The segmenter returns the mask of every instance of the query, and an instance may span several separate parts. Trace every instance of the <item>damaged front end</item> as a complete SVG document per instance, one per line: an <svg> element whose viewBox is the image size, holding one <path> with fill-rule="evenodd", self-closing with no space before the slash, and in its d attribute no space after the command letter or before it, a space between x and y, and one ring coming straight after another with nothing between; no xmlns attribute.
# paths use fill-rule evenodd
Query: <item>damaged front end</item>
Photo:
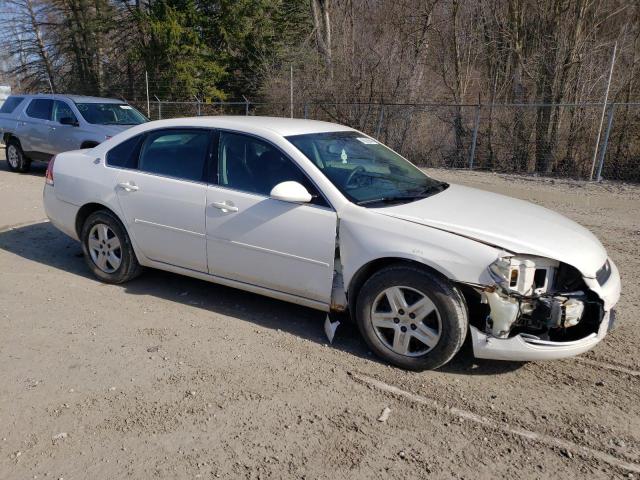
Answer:
<svg viewBox="0 0 640 480"><path fill-rule="evenodd" d="M613 317L612 312L605 310L605 303L599 294L588 287L580 271L568 265L548 258L521 255L501 257L489 267L490 276L494 283L489 285L462 284L461 288L468 303L474 352L475 357L524 361L563 358L581 353L593 347L606 333ZM603 268L611 272L611 265L608 259Z"/></svg>

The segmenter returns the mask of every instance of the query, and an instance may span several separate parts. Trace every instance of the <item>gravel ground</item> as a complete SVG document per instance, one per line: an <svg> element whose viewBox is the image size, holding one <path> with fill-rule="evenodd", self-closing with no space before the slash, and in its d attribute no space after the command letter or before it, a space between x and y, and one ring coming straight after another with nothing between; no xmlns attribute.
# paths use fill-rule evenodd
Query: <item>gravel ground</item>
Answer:
<svg viewBox="0 0 640 480"><path fill-rule="evenodd" d="M8 172L4 161L0 161L0 407L0 479L58 478L333 478L640 478L640 361L636 342L639 294L640 187L614 184L588 185L576 182L453 171L430 171L437 178L519 197L555 209L595 231L621 270L624 291L618 307L619 326L596 349L581 358L555 362L523 364L472 360L468 344L452 362L437 372L410 373L386 366L372 357L352 326L339 327L334 345L326 345L322 313L239 291L159 271L148 271L138 280L122 286L103 285L88 274L79 245L46 223L41 201L44 167L24 176ZM387 406L391 410L386 422L376 420Z"/></svg>

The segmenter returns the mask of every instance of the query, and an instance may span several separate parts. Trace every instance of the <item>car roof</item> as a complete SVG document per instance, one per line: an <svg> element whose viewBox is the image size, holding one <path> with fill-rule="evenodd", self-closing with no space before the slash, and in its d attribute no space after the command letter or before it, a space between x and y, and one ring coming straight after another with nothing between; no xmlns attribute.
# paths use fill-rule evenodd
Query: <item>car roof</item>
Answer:
<svg viewBox="0 0 640 480"><path fill-rule="evenodd" d="M117 104L125 103L120 99L88 96L67 94L22 94L16 93L11 96L31 98L58 99L62 98L73 101L75 103L119 103Z"/></svg>
<svg viewBox="0 0 640 480"><path fill-rule="evenodd" d="M289 136L306 134L345 131L355 131L351 128L343 125L323 121L289 118L261 116L202 116L198 117L180 118L163 120L146 123L144 129L165 128L175 126L197 126L213 128L220 128L248 132L268 131L283 136Z"/></svg>

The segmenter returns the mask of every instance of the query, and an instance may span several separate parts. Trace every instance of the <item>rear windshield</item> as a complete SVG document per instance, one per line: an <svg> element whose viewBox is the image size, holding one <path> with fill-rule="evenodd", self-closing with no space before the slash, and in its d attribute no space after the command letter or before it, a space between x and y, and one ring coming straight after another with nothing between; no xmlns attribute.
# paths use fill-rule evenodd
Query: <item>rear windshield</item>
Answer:
<svg viewBox="0 0 640 480"><path fill-rule="evenodd" d="M0 113L12 113L15 109L22 101L24 97L11 96L6 99L0 108Z"/></svg>
<svg viewBox="0 0 640 480"><path fill-rule="evenodd" d="M147 118L134 108L127 104L109 103L77 103L76 105L81 114L86 121L91 124L114 125L136 125L147 122Z"/></svg>

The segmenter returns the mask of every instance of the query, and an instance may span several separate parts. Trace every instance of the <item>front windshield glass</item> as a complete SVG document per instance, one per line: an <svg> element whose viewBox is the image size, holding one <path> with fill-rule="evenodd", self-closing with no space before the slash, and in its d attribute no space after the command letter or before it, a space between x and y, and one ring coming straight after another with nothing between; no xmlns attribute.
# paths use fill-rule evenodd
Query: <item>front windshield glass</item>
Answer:
<svg viewBox="0 0 640 480"><path fill-rule="evenodd" d="M116 103L77 103L76 105L83 117L87 122L92 124L113 125L138 125L147 121L146 117L129 105Z"/></svg>
<svg viewBox="0 0 640 480"><path fill-rule="evenodd" d="M287 137L289 141L308 157L345 196L355 203L367 206L381 206L385 204L409 202L435 194L447 188L447 184L430 178L415 166L390 149L371 138L355 131L343 131L300 135Z"/></svg>

